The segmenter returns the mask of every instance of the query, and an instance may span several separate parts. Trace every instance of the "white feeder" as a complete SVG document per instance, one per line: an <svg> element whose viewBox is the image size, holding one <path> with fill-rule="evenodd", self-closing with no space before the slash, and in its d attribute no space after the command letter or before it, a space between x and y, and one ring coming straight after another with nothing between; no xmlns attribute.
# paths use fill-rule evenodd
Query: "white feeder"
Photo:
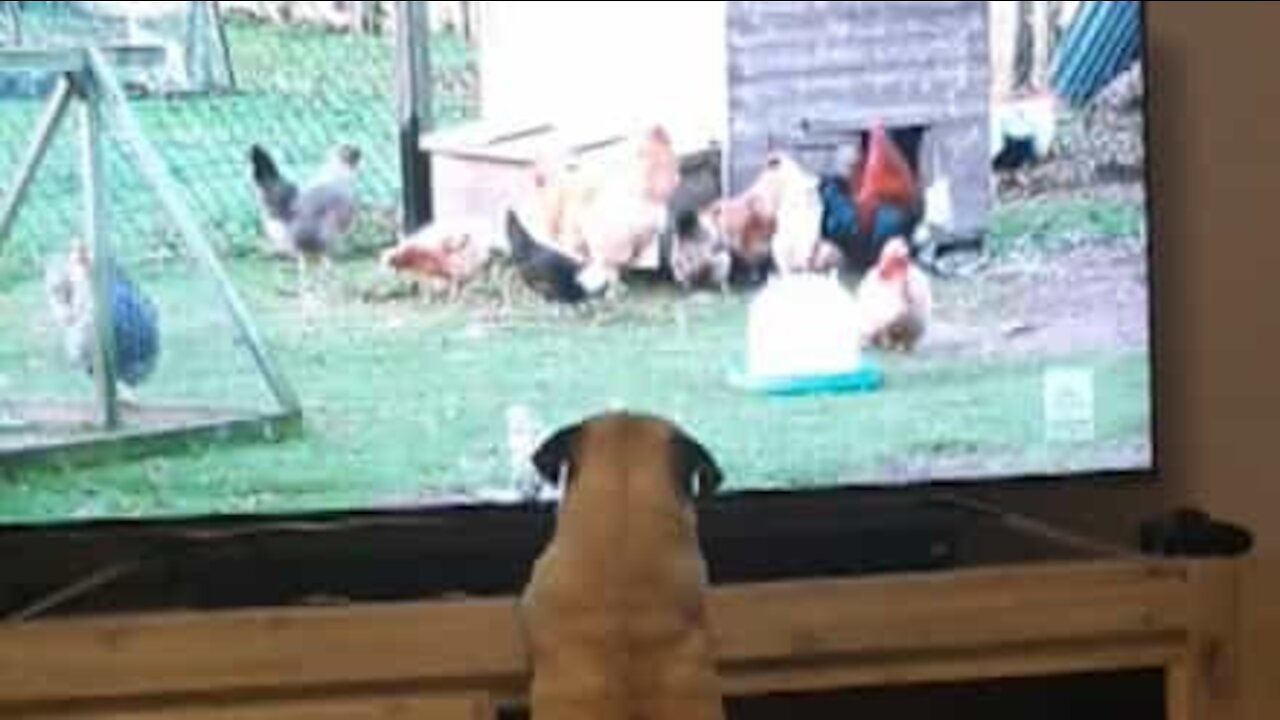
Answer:
<svg viewBox="0 0 1280 720"><path fill-rule="evenodd" d="M833 276L801 274L772 278L752 302L748 314L744 364L731 378L734 384L745 389L773 394L802 394L815 392L868 390L880 386L880 373L862 353L858 323L858 307L853 295Z"/></svg>

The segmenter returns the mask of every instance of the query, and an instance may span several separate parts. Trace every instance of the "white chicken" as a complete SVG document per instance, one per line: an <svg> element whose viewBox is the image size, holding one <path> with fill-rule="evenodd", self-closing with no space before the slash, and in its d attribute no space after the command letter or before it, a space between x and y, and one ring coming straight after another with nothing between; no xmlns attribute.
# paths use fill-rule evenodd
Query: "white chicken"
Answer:
<svg viewBox="0 0 1280 720"><path fill-rule="evenodd" d="M933 296L930 282L926 274L912 261L907 243L902 237L895 237L886 243L875 266L865 276L859 286L855 297L862 341L865 345L890 350L909 352L915 349L925 334L933 309Z"/></svg>
<svg viewBox="0 0 1280 720"><path fill-rule="evenodd" d="M999 170L1012 170L1039 162L1049 157L1057 143L1058 117L1057 98L1050 94L1039 94L995 104L992 109L990 123L990 149L993 166Z"/></svg>
<svg viewBox="0 0 1280 720"><path fill-rule="evenodd" d="M819 263L819 258L824 256L824 249L821 244L823 207L818 177L804 168L792 157L783 153L773 153L767 161L767 167L774 172L773 192L776 211L776 227L772 241L772 252L775 266L781 274L801 273L829 269L830 262Z"/></svg>

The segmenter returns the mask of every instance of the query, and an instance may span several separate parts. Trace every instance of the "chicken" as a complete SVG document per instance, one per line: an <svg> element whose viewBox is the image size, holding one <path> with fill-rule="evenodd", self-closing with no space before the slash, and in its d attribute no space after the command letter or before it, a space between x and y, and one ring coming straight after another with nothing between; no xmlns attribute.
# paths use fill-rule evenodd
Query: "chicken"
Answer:
<svg viewBox="0 0 1280 720"><path fill-rule="evenodd" d="M818 178L806 170L793 158L786 154L776 153L767 158L767 166L772 172L767 174L774 196L776 228L770 245L775 269L781 274L800 273L816 270L815 263L820 248L822 208L821 197L818 191Z"/></svg>
<svg viewBox="0 0 1280 720"><path fill-rule="evenodd" d="M462 287L477 277L488 265L495 255L493 246L484 242L478 234L468 229L430 225L402 239L396 246L383 251L380 260L382 267L427 283L445 283L449 299L456 298Z"/></svg>
<svg viewBox="0 0 1280 720"><path fill-rule="evenodd" d="M758 279L762 269L769 265L782 274L830 270L834 264L830 246L825 245L822 230L823 204L819 189L819 178L808 171L789 155L774 151L765 160L764 168L752 184L737 196L723 201L714 208L715 221L724 235L728 237L735 257Z"/></svg>
<svg viewBox="0 0 1280 720"><path fill-rule="evenodd" d="M1042 94L996 103L991 111L991 141L992 163L995 169L1004 171L1015 170L1029 166L1049 157L1057 138L1058 113L1056 96L1049 94Z"/></svg>
<svg viewBox="0 0 1280 720"><path fill-rule="evenodd" d="M541 163L535 171L535 201L533 211L525 213L522 221L534 235L543 237L561 253L584 264L588 272L610 286L617 285L624 271L658 248L659 236L670 225L668 204L680 181L679 162L669 134L661 125L652 125L622 146L614 157L598 165L586 165L576 160Z"/></svg>
<svg viewBox="0 0 1280 720"><path fill-rule="evenodd" d="M752 285L762 281L772 263L771 241L777 226L776 215L766 195L749 190L739 195L715 203L707 212L711 224L729 245L734 268Z"/></svg>
<svg viewBox="0 0 1280 720"><path fill-rule="evenodd" d="M886 243L874 268L866 274L858 287L855 298L863 343L872 347L909 352L914 350L925 334L933 309L933 297L929 278L912 261L906 240L896 236Z"/></svg>
<svg viewBox="0 0 1280 720"><path fill-rule="evenodd" d="M361 159L361 150L349 145L341 145L334 148L326 162L306 184L299 187L282 174L271 155L258 144L250 148L250 159L265 231L277 250L296 256L299 263L300 281L305 292L307 269L318 263L328 264L329 254L340 240L353 229L357 215L357 174Z"/></svg>
<svg viewBox="0 0 1280 720"><path fill-rule="evenodd" d="M159 317L154 303L144 292L113 260L109 269L109 290L113 328L112 336L119 396L124 402L136 403L134 391L149 379L157 367L161 352ZM46 268L45 288L51 314L62 331L64 350L70 363L93 378L96 341L91 254L83 242L75 241L68 255L53 262Z"/></svg>
<svg viewBox="0 0 1280 720"><path fill-rule="evenodd" d="M607 282L597 273L592 273L582 258L568 254L553 245L538 239L528 227L532 224L522 218L520 211L512 210L507 213L506 227L512 260L521 279L533 290L548 301L575 304L600 295L607 289Z"/></svg>
<svg viewBox="0 0 1280 720"><path fill-rule="evenodd" d="M905 157L882 124L875 124L868 134L865 152L853 151L841 174L822 176L819 187L823 208L822 233L840 247L849 266L856 271L864 271L875 263L886 242L893 237L913 237L924 213L924 200L916 177Z"/></svg>
<svg viewBox="0 0 1280 720"><path fill-rule="evenodd" d="M732 267L732 256L727 242L724 237L715 227L709 215L692 209L685 209L677 212L670 262L672 278L685 290L707 287L727 291Z"/></svg>

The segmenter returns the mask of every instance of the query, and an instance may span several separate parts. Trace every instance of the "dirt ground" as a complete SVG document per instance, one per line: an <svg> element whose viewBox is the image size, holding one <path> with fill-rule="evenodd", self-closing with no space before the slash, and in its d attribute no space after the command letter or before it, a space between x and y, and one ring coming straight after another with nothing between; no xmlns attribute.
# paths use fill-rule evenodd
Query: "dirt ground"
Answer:
<svg viewBox="0 0 1280 720"><path fill-rule="evenodd" d="M1128 243L1080 247L1036 258L1010 257L968 278L935 280L937 315L924 353L978 358L1009 357L1050 357L1071 354L1144 349L1149 339L1149 324L1146 250L1136 244Z"/></svg>

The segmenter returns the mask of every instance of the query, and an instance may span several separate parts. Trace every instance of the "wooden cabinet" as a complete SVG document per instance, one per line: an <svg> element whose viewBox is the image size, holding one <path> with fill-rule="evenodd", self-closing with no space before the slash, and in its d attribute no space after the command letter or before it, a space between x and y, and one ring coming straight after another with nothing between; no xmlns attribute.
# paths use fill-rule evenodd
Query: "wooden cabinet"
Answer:
<svg viewBox="0 0 1280 720"><path fill-rule="evenodd" d="M1090 673L1164 670L1169 720L1230 720L1235 700L1236 570L1232 562L1124 561L1037 564L946 572L716 587L712 592L711 609L727 691L736 696ZM495 717L498 706L520 703L527 672L515 625L513 598L321 608L290 608L40 621L0 628L0 718L236 720L429 718L443 720Z"/></svg>

